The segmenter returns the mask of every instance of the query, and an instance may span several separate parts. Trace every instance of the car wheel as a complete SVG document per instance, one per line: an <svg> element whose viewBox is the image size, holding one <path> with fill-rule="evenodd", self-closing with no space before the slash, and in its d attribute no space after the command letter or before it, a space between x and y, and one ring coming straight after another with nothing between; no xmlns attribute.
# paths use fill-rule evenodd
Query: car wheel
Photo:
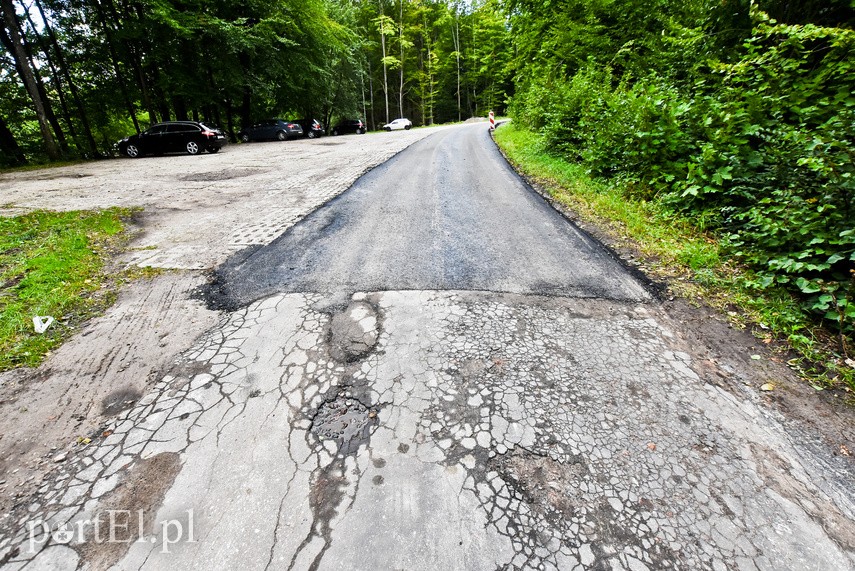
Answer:
<svg viewBox="0 0 855 571"><path fill-rule="evenodd" d="M131 158L137 158L142 154L137 146L133 144L129 144L125 150L126 155Z"/></svg>
<svg viewBox="0 0 855 571"><path fill-rule="evenodd" d="M209 147L207 150L209 153L214 154L220 151L220 147Z"/></svg>
<svg viewBox="0 0 855 571"><path fill-rule="evenodd" d="M311 139L316 138L317 135L316 135L314 131L309 131L307 135L307 137Z"/></svg>
<svg viewBox="0 0 855 571"><path fill-rule="evenodd" d="M240 140L244 143L248 143L250 140L250 138L248 134L243 134L240 136Z"/></svg>
<svg viewBox="0 0 855 571"><path fill-rule="evenodd" d="M188 154L192 155L196 155L200 153L201 149L198 143L194 141L191 141L186 144L186 149Z"/></svg>
<svg viewBox="0 0 855 571"><path fill-rule="evenodd" d="M405 130L409 130L411 129L411 125L408 125L404 127Z"/></svg>
<svg viewBox="0 0 855 571"><path fill-rule="evenodd" d="M283 131L278 131L276 135L276 138L280 141L285 141L287 138L287 136L285 132Z"/></svg>
<svg viewBox="0 0 855 571"><path fill-rule="evenodd" d="M385 127L384 130L388 132L391 132L391 127Z"/></svg>
<svg viewBox="0 0 855 571"><path fill-rule="evenodd" d="M363 134L367 131L363 128L361 129L357 129L356 133L359 134Z"/></svg>

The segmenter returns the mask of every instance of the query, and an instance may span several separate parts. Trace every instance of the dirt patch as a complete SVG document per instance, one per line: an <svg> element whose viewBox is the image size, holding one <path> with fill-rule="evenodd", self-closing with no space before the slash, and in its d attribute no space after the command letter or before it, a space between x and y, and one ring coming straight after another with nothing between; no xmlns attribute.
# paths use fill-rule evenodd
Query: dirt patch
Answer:
<svg viewBox="0 0 855 571"><path fill-rule="evenodd" d="M220 181L246 177L266 173L267 169L247 169L236 168L230 169L186 174L178 177L178 181L195 182Z"/></svg>
<svg viewBox="0 0 855 571"><path fill-rule="evenodd" d="M705 306L693 307L684 300L679 299L662 304L661 311L669 326L679 337L677 349L692 353L696 371L705 382L719 386L738 397L755 400L771 412L778 413L790 427L799 432L809 431L814 437L819 437L826 450L824 456L833 458L852 469L855 465L855 456L846 456L841 450L855 450L855 407L846 403L846 393L835 390L817 391L805 383L786 364L793 355L778 347L767 345L747 331L735 328L713 309ZM766 383L774 383L774 391L764 391L760 389Z"/></svg>
<svg viewBox="0 0 855 571"><path fill-rule="evenodd" d="M104 415L113 416L121 412L130 408L137 401L143 396L139 391L132 389L120 389L112 393L102 400L102 411Z"/></svg>
<svg viewBox="0 0 855 571"><path fill-rule="evenodd" d="M844 515L833 503L813 494L796 478L790 474L791 465L772 450L753 445L751 449L757 464L757 471L769 488L774 490L781 495L799 505L844 551L855 552L855 523ZM809 502L804 498L810 498Z"/></svg>
<svg viewBox="0 0 855 571"><path fill-rule="evenodd" d="M219 321L219 314L208 310L200 303L188 299L188 291L206 280L202 273L166 273L153 279L134 282L121 292L116 303L103 315L83 324L77 334L62 346L37 369L18 369L0 373L0 483L0 513L15 513L25 509L40 484L59 463L54 459L72 453L81 441L103 431L104 422L148 391L164 372L172 368L176 355L191 346L196 339Z"/></svg>
<svg viewBox="0 0 855 571"><path fill-rule="evenodd" d="M116 489L103 499L95 521L104 522L115 521L117 525L112 526L110 531L114 533L113 541L96 540L94 536L89 536L84 544L78 549L82 559L87 568L96 571L106 570L116 564L127 552L132 542L151 536L155 533L155 517L166 493L172 485L181 468L180 457L175 453L162 453L149 459L137 461L122 475L122 479ZM102 536L108 536L104 530L99 530Z"/></svg>

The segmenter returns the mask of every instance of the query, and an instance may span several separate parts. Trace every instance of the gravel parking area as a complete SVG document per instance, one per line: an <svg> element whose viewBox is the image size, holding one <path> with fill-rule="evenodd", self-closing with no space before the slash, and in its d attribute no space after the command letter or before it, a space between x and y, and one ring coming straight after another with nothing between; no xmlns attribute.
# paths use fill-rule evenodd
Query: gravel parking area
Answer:
<svg viewBox="0 0 855 571"><path fill-rule="evenodd" d="M347 189L358 177L415 142L445 127L433 127L405 131L299 140L231 145L219 153L195 156L177 155L101 161L59 168L0 175L0 215L13 215L34 209L68 210L139 206L145 209L142 217L143 231L134 241L126 262L143 266L176 269L209 269L224 261L232 253L248 246L267 244L300 219L323 203Z"/></svg>
<svg viewBox="0 0 855 571"><path fill-rule="evenodd" d="M224 317L193 299L193 291L208 280L208 271L246 246L267 244L303 217L348 188L361 175L410 145L444 127L433 127L408 131L228 146L218 154L184 155L108 160L65 167L0 174L0 215L11 216L35 209L68 210L142 206L131 244L118 263L178 270L128 284L105 315L89 321L37 369L18 369L0 373L0 515L0 529L11 524L10 516L15 506L20 507L42 484L61 459L103 431L104 423L146 393L157 379L176 366L176 357Z"/></svg>

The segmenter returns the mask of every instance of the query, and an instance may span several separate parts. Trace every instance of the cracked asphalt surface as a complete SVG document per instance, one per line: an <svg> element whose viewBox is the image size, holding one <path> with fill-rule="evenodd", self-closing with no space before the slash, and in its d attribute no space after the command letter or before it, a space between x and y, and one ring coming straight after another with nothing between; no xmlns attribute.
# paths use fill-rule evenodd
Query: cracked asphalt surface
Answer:
<svg viewBox="0 0 855 571"><path fill-rule="evenodd" d="M213 294L227 296L231 309L139 400L111 420L93 442L66 460L0 540L4 569L625 569L847 570L855 568L855 534L851 464L829 466L798 442L790 426L717 382L657 303L615 262L548 209L506 169L480 125L436 133L405 152L266 247L237 255L221 272ZM417 230L406 171L431 186L423 171L425 153L455 161L483 152L481 167L493 161L497 179L475 189L442 184L419 203L430 227L452 230L458 219L440 214L458 197L488 211L497 195L497 217L467 218L471 241L456 248L432 248L431 232ZM541 244L538 238L508 263L527 264L496 288L477 277L486 265L472 263L473 281L451 279L444 269L478 258L495 226L517 239L515 220L544 227L556 244ZM386 225L388 233L412 229L422 240L408 246L416 272L377 269L344 249L384 220L371 207L406 223ZM86 521L109 519L111 509L143 513L122 527L118 542L98 541ZM364 248L390 261L399 255L377 227ZM310 260L299 274L271 262L263 278L252 279L264 259ZM33 541L28 530L42 525L51 530L87 529L86 534L46 534ZM178 523L193 534L171 544L166 522ZM545 280L534 268L552 255L558 264ZM377 186L400 167L391 189ZM568 254L579 243L582 249L584 265ZM314 267L329 262L329 283ZM339 226L318 224L332 212ZM377 192L396 193L384 200L372 198ZM453 242L467 237L442 233Z"/></svg>

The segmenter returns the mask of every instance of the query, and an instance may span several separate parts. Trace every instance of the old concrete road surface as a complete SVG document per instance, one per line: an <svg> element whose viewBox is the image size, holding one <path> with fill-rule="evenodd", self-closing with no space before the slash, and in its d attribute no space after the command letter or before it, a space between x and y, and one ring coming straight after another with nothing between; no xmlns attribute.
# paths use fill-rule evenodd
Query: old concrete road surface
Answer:
<svg viewBox="0 0 855 571"><path fill-rule="evenodd" d="M444 130L412 146L266 247L242 253L219 271L211 302L227 309L221 324L202 338L150 392L74 458L31 507L5 560L8 569L283 569L406 570L583 569L848 570L855 566L852 485L801 443L808 439L751 401L712 382L715 365L702 365L646 291L599 248L547 208L503 164L481 124Z"/></svg>

